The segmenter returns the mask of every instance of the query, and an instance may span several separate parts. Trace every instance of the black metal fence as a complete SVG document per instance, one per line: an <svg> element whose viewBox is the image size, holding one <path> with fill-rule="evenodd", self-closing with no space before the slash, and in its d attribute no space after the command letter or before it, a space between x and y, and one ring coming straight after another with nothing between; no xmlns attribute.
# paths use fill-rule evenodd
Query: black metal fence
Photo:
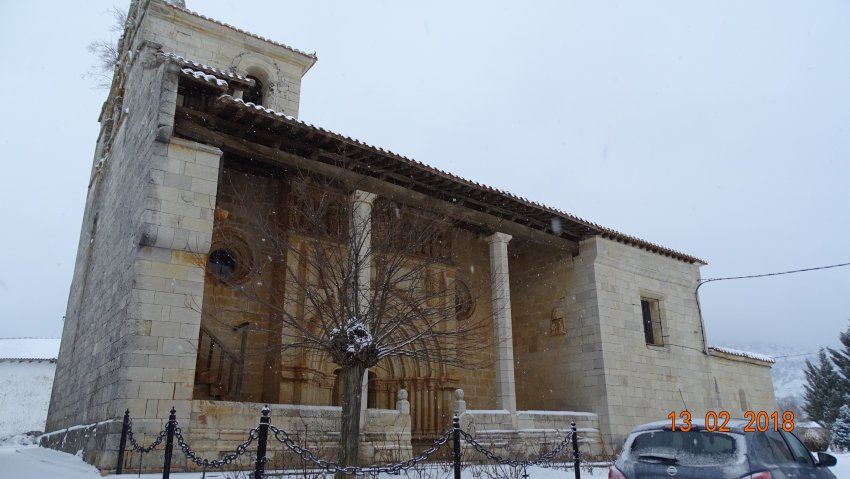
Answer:
<svg viewBox="0 0 850 479"><path fill-rule="evenodd" d="M266 479L267 447L270 438L282 444L306 463L312 464L316 470L326 473L377 478L381 474L398 475L428 460L451 441L452 445L452 463L454 479L461 479L462 459L462 440L474 451L497 464L522 469L523 477L528 478L527 468L533 466L550 467L556 464L557 459L566 457L571 445L574 479L581 479L581 461L578 444L579 440L575 422L571 422L571 429L554 448L533 458L515 459L505 458L478 442L473 435L462 429L457 414L453 418L452 427L443 434L428 448L421 453L407 460L383 465L365 466L347 466L323 459L291 438L288 432L271 425L270 410L267 405L262 410L258 426L247 431L247 439L232 452L217 459L203 458L193 451L183 435L176 417L176 410L172 408L165 428L159 432L153 442L145 446L139 444L134 436L129 409L124 415L116 469L117 474L123 473L128 443L131 449L139 453L139 471L141 471L144 454L150 453L165 441L164 449L162 479L169 479L175 438L180 450L188 460L201 468L205 474L210 469L221 469L247 453L253 442L257 441L253 479Z"/></svg>

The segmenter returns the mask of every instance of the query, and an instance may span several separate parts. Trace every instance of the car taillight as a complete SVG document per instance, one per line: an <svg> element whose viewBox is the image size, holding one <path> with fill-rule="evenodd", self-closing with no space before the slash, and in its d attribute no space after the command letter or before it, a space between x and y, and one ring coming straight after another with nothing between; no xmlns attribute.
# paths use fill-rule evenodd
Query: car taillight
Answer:
<svg viewBox="0 0 850 479"><path fill-rule="evenodd" d="M626 476L622 473L615 467L612 465L609 470L608 477L608 479L626 479Z"/></svg>
<svg viewBox="0 0 850 479"><path fill-rule="evenodd" d="M763 471L754 474L748 475L741 477L741 479L772 479L772 475L767 471Z"/></svg>

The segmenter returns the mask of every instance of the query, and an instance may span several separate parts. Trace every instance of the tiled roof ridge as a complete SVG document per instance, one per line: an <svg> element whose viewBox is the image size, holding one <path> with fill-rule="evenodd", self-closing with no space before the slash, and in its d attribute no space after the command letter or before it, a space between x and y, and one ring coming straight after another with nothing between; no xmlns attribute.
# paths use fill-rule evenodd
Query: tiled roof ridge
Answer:
<svg viewBox="0 0 850 479"><path fill-rule="evenodd" d="M708 346L708 349L724 354L752 359L768 363L774 363L777 361L772 356L735 349L722 346Z"/></svg>
<svg viewBox="0 0 850 479"><path fill-rule="evenodd" d="M161 3L179 11L198 17L233 30L272 44L282 47L290 51L312 59L317 60L316 52L308 53L290 46L267 38L242 29L216 19L207 16L186 8L167 1L162 1Z"/></svg>
<svg viewBox="0 0 850 479"><path fill-rule="evenodd" d="M226 90L229 87L228 82L219 78L214 75L203 72L204 71L195 70L188 68L182 68L181 71L184 75L190 76L196 79Z"/></svg>
<svg viewBox="0 0 850 479"><path fill-rule="evenodd" d="M676 258L691 263L708 264L704 260L600 225L561 210L514 194L509 192L473 181L393 152L323 128L271 109L235 98L230 95L220 95L216 101L230 102L266 115L272 117L296 123L336 137L340 139L374 151L380 154L391 156L402 161L425 169L451 180L465 184L471 187L482 189L505 196L514 200L582 225L594 231L597 235L620 242L633 245L647 250Z"/></svg>
<svg viewBox="0 0 850 479"><path fill-rule="evenodd" d="M57 362L57 358L53 357L0 357L0 362L49 362L53 363Z"/></svg>
<svg viewBox="0 0 850 479"><path fill-rule="evenodd" d="M14 340L27 339L48 340L61 340L61 338L55 337L47 337L25 336L17 336L15 337L0 337L0 340Z"/></svg>
<svg viewBox="0 0 850 479"><path fill-rule="evenodd" d="M161 51L157 53L167 60L175 62L181 66L186 67L212 75L216 76L225 77L224 79L233 80L253 86L254 80L239 74L235 72L214 67L191 60L172 52Z"/></svg>

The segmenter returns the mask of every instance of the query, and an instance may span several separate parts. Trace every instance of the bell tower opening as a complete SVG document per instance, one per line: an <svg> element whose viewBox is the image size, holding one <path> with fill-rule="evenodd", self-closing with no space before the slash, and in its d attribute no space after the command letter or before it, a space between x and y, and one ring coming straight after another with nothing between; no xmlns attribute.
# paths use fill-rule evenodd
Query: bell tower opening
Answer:
<svg viewBox="0 0 850 479"><path fill-rule="evenodd" d="M263 105L264 97L264 84L262 80L255 76L250 75L246 77L254 81L254 86L248 90L243 94L243 100L247 103L253 103L257 105Z"/></svg>

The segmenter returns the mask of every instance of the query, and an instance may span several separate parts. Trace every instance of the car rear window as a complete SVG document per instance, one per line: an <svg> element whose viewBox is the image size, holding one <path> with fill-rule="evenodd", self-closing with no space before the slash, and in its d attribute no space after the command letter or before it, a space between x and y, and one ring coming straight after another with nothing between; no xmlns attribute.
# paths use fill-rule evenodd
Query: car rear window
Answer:
<svg viewBox="0 0 850 479"><path fill-rule="evenodd" d="M630 454L633 459L649 461L665 460L664 458L675 458L675 463L683 465L714 465L735 463L737 447L735 438L730 434L702 431L691 431L685 432L679 431L661 430L641 433L635 437L631 445ZM652 457L652 455L660 455L660 457Z"/></svg>

